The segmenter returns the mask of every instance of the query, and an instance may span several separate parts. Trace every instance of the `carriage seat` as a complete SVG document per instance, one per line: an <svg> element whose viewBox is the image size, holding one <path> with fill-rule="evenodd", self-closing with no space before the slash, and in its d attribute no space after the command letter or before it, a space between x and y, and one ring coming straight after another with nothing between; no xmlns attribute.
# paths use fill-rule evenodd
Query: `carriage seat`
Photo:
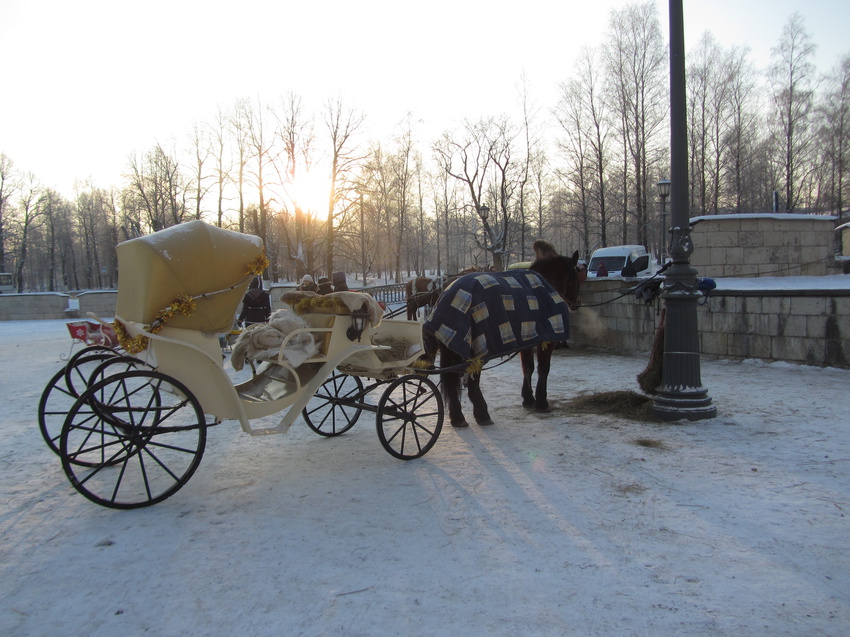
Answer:
<svg viewBox="0 0 850 637"><path fill-rule="evenodd" d="M279 299L284 303L290 305L297 314L322 314L349 315L353 312L367 310L369 317L369 324L374 327L380 324L383 314L383 309L378 302L370 295L362 292L346 291L337 292L321 295L307 291L291 291L283 294Z"/></svg>

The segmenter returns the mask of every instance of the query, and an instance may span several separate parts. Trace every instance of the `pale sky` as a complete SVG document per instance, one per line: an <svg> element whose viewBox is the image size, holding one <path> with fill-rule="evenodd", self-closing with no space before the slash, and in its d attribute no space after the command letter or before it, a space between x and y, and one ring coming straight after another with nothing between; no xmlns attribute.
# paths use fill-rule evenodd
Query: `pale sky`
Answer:
<svg viewBox="0 0 850 637"><path fill-rule="evenodd" d="M532 100L546 112L554 105L557 83L569 77L579 47L601 45L611 9L629 4L624 0L575 2L544 0L431 0L419 4L380 0L261 1L153 0L132 3L121 0L0 0L0 150L12 159L18 171L34 173L41 182L72 198L74 179L91 179L99 188L120 185L130 154L149 150L155 143L184 145L193 122L209 120L218 107L229 108L238 97L271 101L292 90L317 112L326 98L340 95L366 114L370 138L386 138L410 110L421 123L422 138L444 131L463 119L510 112L516 107L519 82L524 73ZM693 48L704 31L710 30L722 46L747 45L757 66L765 66L789 16L799 10L818 48L818 73L827 73L850 48L850 2L845 0L684 0L686 49ZM668 1L657 0L664 39L668 36Z"/></svg>

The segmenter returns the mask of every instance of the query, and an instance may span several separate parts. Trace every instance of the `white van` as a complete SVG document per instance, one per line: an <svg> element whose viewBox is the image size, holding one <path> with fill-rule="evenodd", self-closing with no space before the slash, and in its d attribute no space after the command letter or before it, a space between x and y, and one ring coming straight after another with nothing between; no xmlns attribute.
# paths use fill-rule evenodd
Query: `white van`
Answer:
<svg viewBox="0 0 850 637"><path fill-rule="evenodd" d="M602 248L595 250L592 255L588 267L589 277L597 277L600 264L604 263L608 272L607 276L621 276L621 271L630 259L635 271L634 277L647 277L653 274L651 258L645 247L640 245L622 245Z"/></svg>

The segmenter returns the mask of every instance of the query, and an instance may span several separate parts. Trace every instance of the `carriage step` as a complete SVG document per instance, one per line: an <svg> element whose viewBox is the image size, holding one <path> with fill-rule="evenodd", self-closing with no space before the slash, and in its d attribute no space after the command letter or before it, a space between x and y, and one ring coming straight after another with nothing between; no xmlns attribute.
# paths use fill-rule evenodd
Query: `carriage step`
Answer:
<svg viewBox="0 0 850 637"><path fill-rule="evenodd" d="M297 384L293 381L291 377L284 378L280 376L275 376L267 374L262 374L257 376L253 379L239 386L238 393L241 399L250 402L266 402L280 399L297 392Z"/></svg>

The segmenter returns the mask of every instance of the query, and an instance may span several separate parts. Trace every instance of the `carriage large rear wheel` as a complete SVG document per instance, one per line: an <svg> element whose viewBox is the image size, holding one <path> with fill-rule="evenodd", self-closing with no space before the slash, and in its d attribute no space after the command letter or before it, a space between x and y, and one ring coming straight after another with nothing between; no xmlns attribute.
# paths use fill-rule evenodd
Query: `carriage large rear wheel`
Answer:
<svg viewBox="0 0 850 637"><path fill-rule="evenodd" d="M153 505L171 496L187 482L199 465L205 448L207 426L201 405L186 387L176 380L153 370L133 370L108 376L90 386L74 403L63 426L59 444L63 468L74 488L91 501L110 508L127 509Z"/></svg>
<svg viewBox="0 0 850 637"><path fill-rule="evenodd" d="M100 365L117 357L117 352L102 346L93 346L76 353L61 370L54 375L44 389L38 405L38 421L42 436L50 449L58 454L61 430L70 409L79 396L87 387L92 374Z"/></svg>
<svg viewBox="0 0 850 637"><path fill-rule="evenodd" d="M310 428L317 433L324 436L336 436L344 433L352 428L359 418L362 412L362 408L359 404L362 399L363 389L363 383L361 377L338 373L334 373L322 385L302 412L302 416Z"/></svg>
<svg viewBox="0 0 850 637"><path fill-rule="evenodd" d="M66 386L74 394L78 396L86 389L92 371L100 362L119 355L115 349L102 345L92 345L78 352L70 358L64 369Z"/></svg>
<svg viewBox="0 0 850 637"><path fill-rule="evenodd" d="M444 413L442 397L433 381L422 375L408 375L392 381L385 390L378 404L376 418L377 433L381 443L387 452L398 458L407 460L420 457L429 451L439 437L442 428Z"/></svg>

